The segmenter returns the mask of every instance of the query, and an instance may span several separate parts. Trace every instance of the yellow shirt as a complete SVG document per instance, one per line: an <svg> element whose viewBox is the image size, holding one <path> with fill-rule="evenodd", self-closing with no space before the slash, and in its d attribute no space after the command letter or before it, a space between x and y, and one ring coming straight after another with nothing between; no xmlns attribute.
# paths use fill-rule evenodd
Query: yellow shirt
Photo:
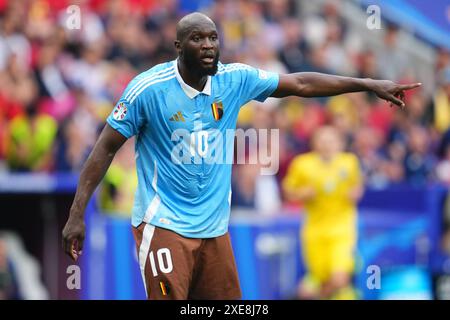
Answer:
<svg viewBox="0 0 450 320"><path fill-rule="evenodd" d="M329 162L324 162L317 153L311 152L296 157L292 162L284 179L283 184L283 189L292 191L304 187L311 187L316 191L316 196L304 203L306 215L304 230L309 235L320 234L324 235L325 233L331 235L351 232L356 234L356 204L348 196L351 190L361 184L361 176L358 159L355 155L348 153L341 153L336 156Z"/></svg>
<svg viewBox="0 0 450 320"><path fill-rule="evenodd" d="M443 90L438 90L434 97L434 112L435 114L434 119L434 123L435 127L439 132L443 133L449 128L450 124L450 99Z"/></svg>

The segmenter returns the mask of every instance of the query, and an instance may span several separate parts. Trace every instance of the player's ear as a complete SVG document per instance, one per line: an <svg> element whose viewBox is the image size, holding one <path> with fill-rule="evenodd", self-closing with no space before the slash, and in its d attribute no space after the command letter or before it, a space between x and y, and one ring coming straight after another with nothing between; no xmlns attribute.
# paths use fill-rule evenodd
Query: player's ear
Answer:
<svg viewBox="0 0 450 320"><path fill-rule="evenodd" d="M175 49L176 49L179 54L181 50L181 45L180 40L175 40L174 43Z"/></svg>

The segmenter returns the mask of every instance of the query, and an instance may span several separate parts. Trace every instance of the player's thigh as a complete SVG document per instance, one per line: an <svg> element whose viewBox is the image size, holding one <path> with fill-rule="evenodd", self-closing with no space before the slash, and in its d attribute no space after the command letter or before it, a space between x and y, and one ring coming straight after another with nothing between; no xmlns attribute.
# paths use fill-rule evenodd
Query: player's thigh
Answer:
<svg viewBox="0 0 450 320"><path fill-rule="evenodd" d="M330 257L328 247L328 242L324 238L316 236L307 236L303 235L301 239L302 256L308 275L308 277L314 279L315 282L321 283L327 280L330 274Z"/></svg>
<svg viewBox="0 0 450 320"><path fill-rule="evenodd" d="M222 236L205 240L204 244L199 254L195 269L190 296L191 299L241 299L241 292L236 265L229 235L228 233Z"/></svg>
<svg viewBox="0 0 450 320"><path fill-rule="evenodd" d="M185 238L172 231L150 225L143 223L137 228L133 229L138 247L138 254L141 271L148 298L151 299L187 299L194 265L196 252L200 246L201 241L197 239L191 239Z"/></svg>
<svg viewBox="0 0 450 320"><path fill-rule="evenodd" d="M352 274L354 270L355 264L355 258L356 236L350 233L337 238L335 240L330 242L331 267L330 274Z"/></svg>

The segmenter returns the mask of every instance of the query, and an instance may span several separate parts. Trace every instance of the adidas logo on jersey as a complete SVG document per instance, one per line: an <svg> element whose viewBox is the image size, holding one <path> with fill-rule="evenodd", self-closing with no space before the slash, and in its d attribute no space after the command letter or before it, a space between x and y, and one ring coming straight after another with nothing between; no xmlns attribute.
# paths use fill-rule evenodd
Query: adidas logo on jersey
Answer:
<svg viewBox="0 0 450 320"><path fill-rule="evenodd" d="M179 111L170 118L168 119L171 121L178 121L185 122L185 120L181 112Z"/></svg>

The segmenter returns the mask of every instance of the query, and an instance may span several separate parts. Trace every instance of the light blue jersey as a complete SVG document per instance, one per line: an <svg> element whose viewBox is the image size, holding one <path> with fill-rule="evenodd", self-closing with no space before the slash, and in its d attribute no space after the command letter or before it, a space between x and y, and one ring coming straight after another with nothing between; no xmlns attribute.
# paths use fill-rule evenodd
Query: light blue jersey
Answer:
<svg viewBox="0 0 450 320"><path fill-rule="evenodd" d="M132 217L132 226L138 226L142 221L156 226L168 229L189 238L208 238L220 236L227 232L230 212L231 190L231 173L232 165L229 161L233 154L233 137L229 134L234 132L240 107L251 100L263 101L274 92L278 85L279 75L241 64L219 64L217 73L213 76L209 76L203 91L199 92L185 83L178 72L177 60L158 65L140 74L130 82L107 121L109 125L126 137L136 136L136 162L138 177L138 183Z"/></svg>

